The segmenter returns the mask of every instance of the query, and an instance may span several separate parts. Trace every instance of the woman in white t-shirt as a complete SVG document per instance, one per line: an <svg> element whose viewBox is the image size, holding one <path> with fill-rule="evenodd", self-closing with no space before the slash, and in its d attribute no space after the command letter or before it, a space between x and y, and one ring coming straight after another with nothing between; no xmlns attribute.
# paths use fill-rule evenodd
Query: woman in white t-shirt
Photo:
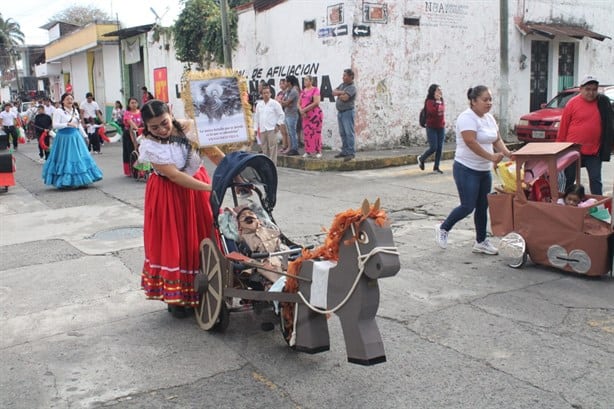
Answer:
<svg viewBox="0 0 614 409"><path fill-rule="evenodd" d="M467 93L470 107L459 115L456 124L456 149L453 173L461 204L453 210L443 222L435 226L437 242L441 248L447 248L448 233L456 223L469 215L475 210L474 217L476 232L476 241L473 247L472 252L494 255L498 253L497 248L490 244L486 237L487 217L487 196L492 187L491 168L505 157L512 156L500 137L498 127L494 118L489 112L492 106L492 94L486 86L481 85L469 89Z"/></svg>

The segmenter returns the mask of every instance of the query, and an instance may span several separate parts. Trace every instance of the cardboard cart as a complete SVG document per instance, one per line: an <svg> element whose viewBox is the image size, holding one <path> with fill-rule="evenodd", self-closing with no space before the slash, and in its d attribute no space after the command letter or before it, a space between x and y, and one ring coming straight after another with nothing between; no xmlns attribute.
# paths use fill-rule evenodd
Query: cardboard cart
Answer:
<svg viewBox="0 0 614 409"><path fill-rule="evenodd" d="M500 243L500 254L508 259L510 267L521 268L529 257L534 263L590 276L600 276L612 271L613 258L612 253L614 236L612 222L612 198L598 195L586 195L597 202L588 207L579 207L556 204L557 199L563 195L560 191L557 179L558 174L571 164L580 163L579 145L568 143L529 143L514 153L516 186L514 193L500 191L488 196L492 231L495 236L503 236ZM547 193L537 200L538 194L529 194L539 183ZM580 183L580 167L577 165L576 183Z"/></svg>

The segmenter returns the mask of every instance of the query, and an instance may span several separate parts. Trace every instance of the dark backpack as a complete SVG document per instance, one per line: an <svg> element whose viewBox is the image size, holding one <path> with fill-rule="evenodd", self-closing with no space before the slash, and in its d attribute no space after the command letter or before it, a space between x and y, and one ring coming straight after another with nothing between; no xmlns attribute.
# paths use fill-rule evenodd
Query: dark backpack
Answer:
<svg viewBox="0 0 614 409"><path fill-rule="evenodd" d="M420 112L419 117L419 123L421 127L425 128L426 126L426 103L425 105Z"/></svg>

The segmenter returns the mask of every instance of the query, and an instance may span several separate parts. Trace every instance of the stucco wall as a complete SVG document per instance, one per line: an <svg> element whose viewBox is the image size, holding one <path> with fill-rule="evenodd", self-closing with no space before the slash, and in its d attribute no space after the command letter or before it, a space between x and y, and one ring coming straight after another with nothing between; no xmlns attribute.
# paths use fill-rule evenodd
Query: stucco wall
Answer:
<svg viewBox="0 0 614 409"><path fill-rule="evenodd" d="M252 88L260 78L276 85L284 69L300 64L317 64L318 85L322 86L322 77L326 76L333 88L340 84L342 69L351 66L355 71L358 90L356 124L358 148L390 147L402 144L425 144L425 132L418 124L418 115L430 84L439 83L443 89L446 103L448 136L452 137L455 117L467 107L466 92L469 87L480 84L488 85L494 94L494 116L507 115L509 129L529 109L531 39L549 40L551 52L548 97L557 94L558 43L564 41L577 43L575 82L588 72L598 76L605 82L614 83L611 67L614 63L613 42L608 39L602 42L587 38L580 40L564 37L547 38L532 34L525 36L514 25L515 18L524 16L525 20L589 25L590 30L613 37L611 20L614 15L614 2L599 0L509 0L507 13L508 59L508 81L503 80L500 59L500 2L491 0L413 1L373 0L368 4L387 7L387 20L380 22L365 22L363 1L326 0L315 2L289 0L265 12L255 13L250 7L239 11L239 45L233 56L233 67L243 73L251 82ZM328 147L339 148L335 105L325 97L321 105L324 111L323 142ZM343 6L343 20L335 25L330 23L330 7L338 4ZM370 36L351 37L352 25L369 26ZM323 30L345 26L349 31L346 35L328 36ZM303 22L315 19L316 29L303 31ZM508 90L508 99L503 110L501 98L504 89ZM525 68L521 68L520 59L522 55L528 56ZM275 67L283 67L281 71L275 71ZM419 25L410 25L419 20Z"/></svg>

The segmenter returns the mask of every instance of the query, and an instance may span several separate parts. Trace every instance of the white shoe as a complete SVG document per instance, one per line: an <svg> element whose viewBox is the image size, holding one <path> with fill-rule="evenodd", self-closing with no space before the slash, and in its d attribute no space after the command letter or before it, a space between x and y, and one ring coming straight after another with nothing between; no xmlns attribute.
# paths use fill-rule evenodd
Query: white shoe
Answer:
<svg viewBox="0 0 614 409"><path fill-rule="evenodd" d="M448 231L441 229L441 224L437 224L436 226L435 224L435 234L436 232L435 240L439 246L443 249L447 249Z"/></svg>
<svg viewBox="0 0 614 409"><path fill-rule="evenodd" d="M317 153L316 156L317 160L318 159L322 158L322 154L321 153Z"/></svg>
<svg viewBox="0 0 614 409"><path fill-rule="evenodd" d="M41 158L39 158L38 160L37 158L37 163L42 164L46 163L45 162L45 159Z"/></svg>
<svg viewBox="0 0 614 409"><path fill-rule="evenodd" d="M488 239L485 239L483 242L479 243L475 243L472 249L472 252L477 253L481 253L491 255L497 255L498 253L498 249L490 243Z"/></svg>
<svg viewBox="0 0 614 409"><path fill-rule="evenodd" d="M305 153L301 156L304 158L308 158L310 155L307 153Z"/></svg>

